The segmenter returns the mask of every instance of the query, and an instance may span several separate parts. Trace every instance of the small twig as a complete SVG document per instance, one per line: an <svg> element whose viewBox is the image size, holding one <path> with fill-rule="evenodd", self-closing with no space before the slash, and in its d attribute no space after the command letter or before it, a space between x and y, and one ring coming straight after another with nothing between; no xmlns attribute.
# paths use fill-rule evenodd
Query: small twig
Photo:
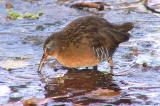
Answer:
<svg viewBox="0 0 160 106"><path fill-rule="evenodd" d="M55 99L66 98L70 97L70 95L69 95L63 95L59 96L55 96L49 98L51 99Z"/></svg>
<svg viewBox="0 0 160 106"><path fill-rule="evenodd" d="M103 10L104 10L104 5L108 5L101 2L79 2L81 3L76 3L71 5L71 7L80 9L85 7L90 8L95 8L100 11Z"/></svg>
<svg viewBox="0 0 160 106"><path fill-rule="evenodd" d="M156 13L160 14L160 11L158 11L154 9L149 6L148 5L148 0L144 0L144 7L148 10L154 13Z"/></svg>

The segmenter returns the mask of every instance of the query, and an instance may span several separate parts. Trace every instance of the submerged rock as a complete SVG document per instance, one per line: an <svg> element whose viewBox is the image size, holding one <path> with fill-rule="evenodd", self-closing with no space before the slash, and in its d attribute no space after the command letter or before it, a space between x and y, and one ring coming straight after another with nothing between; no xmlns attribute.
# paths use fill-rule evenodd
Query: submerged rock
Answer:
<svg viewBox="0 0 160 106"><path fill-rule="evenodd" d="M140 65L144 65L144 64L148 66L155 67L156 67L160 66L160 57L149 55L151 54L141 54L143 55L139 55L137 58L136 63Z"/></svg>
<svg viewBox="0 0 160 106"><path fill-rule="evenodd" d="M1 61L0 62L0 67L6 69L6 70L10 70L19 68L23 68L29 65L25 60L15 60L7 59L9 60Z"/></svg>

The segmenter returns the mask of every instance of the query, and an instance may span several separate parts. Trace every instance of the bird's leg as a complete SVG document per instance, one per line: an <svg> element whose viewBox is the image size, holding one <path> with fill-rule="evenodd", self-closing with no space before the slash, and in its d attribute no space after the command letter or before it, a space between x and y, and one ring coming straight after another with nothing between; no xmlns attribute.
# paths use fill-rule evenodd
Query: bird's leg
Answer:
<svg viewBox="0 0 160 106"><path fill-rule="evenodd" d="M93 70L96 70L97 72L97 66L93 66Z"/></svg>
<svg viewBox="0 0 160 106"><path fill-rule="evenodd" d="M108 61L110 68L110 73L113 74L113 61L111 56L110 58L109 56Z"/></svg>
<svg viewBox="0 0 160 106"><path fill-rule="evenodd" d="M89 67L85 67L85 69L89 69Z"/></svg>
<svg viewBox="0 0 160 106"><path fill-rule="evenodd" d="M114 74L113 71L113 65L114 67L112 57L110 57L109 56L108 61L110 68L110 74L114 76L124 76L128 74L123 73L125 74Z"/></svg>

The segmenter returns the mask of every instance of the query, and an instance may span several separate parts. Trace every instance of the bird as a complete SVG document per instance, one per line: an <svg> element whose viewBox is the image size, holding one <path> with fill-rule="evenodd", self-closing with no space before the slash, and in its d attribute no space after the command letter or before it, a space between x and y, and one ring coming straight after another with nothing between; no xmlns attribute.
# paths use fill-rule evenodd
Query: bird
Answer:
<svg viewBox="0 0 160 106"><path fill-rule="evenodd" d="M110 68L110 73L113 74L113 61L112 59L113 55L118 47L120 43L128 41L131 35L128 31L132 30L134 26L135 25L131 22L127 22L122 24L114 24L109 22L104 18L97 16L83 16L74 20L67 25L60 31L52 33L46 40L43 47L44 52L39 64L38 71L40 73L42 72L42 68L46 62L50 57L54 57L58 62L64 66L69 68L90 67L95 67L100 63L104 61L108 61Z"/></svg>

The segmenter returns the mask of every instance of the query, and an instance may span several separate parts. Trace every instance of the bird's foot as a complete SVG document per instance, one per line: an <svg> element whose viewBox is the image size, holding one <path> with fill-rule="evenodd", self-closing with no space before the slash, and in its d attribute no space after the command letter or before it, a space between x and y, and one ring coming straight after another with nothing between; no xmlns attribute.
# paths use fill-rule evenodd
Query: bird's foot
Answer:
<svg viewBox="0 0 160 106"><path fill-rule="evenodd" d="M97 71L98 70L97 66L93 66L93 70Z"/></svg>

